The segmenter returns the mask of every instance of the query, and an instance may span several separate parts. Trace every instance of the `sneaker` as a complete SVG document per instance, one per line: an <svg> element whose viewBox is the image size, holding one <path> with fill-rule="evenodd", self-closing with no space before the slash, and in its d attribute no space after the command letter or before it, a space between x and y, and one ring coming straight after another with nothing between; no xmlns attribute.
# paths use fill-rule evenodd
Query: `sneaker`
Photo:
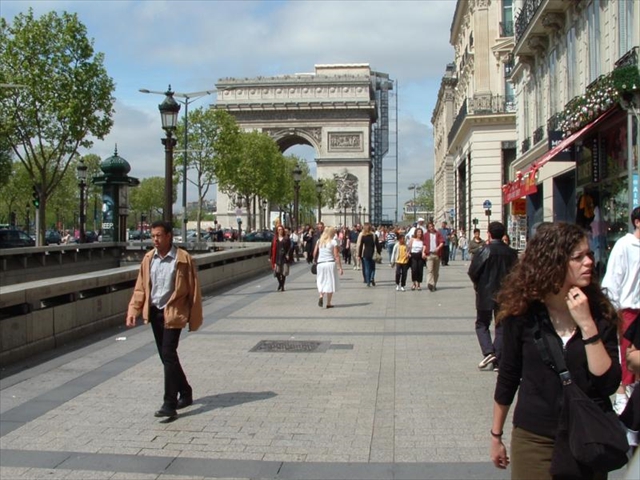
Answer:
<svg viewBox="0 0 640 480"><path fill-rule="evenodd" d="M396 285L396 291L400 291L400 286L398 285Z"/></svg>
<svg viewBox="0 0 640 480"><path fill-rule="evenodd" d="M482 361L478 364L478 368L481 369L485 368L496 360L496 358L495 354L491 353L484 357Z"/></svg>
<svg viewBox="0 0 640 480"><path fill-rule="evenodd" d="M405 288L404 287L400 287L400 291L405 292Z"/></svg>

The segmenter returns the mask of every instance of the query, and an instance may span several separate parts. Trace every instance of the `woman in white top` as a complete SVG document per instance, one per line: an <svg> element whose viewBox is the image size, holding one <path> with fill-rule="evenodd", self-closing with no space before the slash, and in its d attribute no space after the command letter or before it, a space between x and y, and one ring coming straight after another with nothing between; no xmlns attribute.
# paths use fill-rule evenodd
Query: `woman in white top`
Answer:
<svg viewBox="0 0 640 480"><path fill-rule="evenodd" d="M408 247L411 259L410 263L411 267L411 275L413 284L411 288L413 290L421 290L421 284L423 280L424 260L423 256L424 238L424 232L419 228L415 228L413 235L409 241Z"/></svg>
<svg viewBox="0 0 640 480"><path fill-rule="evenodd" d="M336 231L334 227L327 227L324 230L315 247L314 254L314 258L317 258L317 286L319 294L318 306L322 308L324 295L327 294L327 301L326 308L333 308L332 302L332 297L338 286L338 278L336 274L336 265L341 276L343 271L339 253L338 242L334 235Z"/></svg>

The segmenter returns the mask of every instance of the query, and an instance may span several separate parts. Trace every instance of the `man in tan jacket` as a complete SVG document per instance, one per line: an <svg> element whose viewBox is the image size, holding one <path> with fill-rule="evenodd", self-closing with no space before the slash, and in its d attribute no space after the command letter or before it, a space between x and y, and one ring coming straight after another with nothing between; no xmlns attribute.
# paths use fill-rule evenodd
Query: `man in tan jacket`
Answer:
<svg viewBox="0 0 640 480"><path fill-rule="evenodd" d="M151 225L151 237L155 248L146 254L142 261L134 290L128 309L126 320L127 327L135 327L137 318L142 316L145 324L151 323L159 355L164 367L164 397L162 407L155 413L155 417L177 417L177 409L185 408L193 403L193 392L179 361L177 350L181 331L188 325L190 331L196 331L203 323L202 300L196 266L191 256L184 250L178 248L172 244L172 228L169 222L157 221Z"/></svg>

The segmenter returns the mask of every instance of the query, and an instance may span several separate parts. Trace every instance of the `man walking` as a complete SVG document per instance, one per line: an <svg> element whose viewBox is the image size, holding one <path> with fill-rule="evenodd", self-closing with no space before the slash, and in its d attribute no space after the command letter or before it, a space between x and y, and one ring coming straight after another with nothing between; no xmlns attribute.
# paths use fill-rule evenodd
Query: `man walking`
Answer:
<svg viewBox="0 0 640 480"><path fill-rule="evenodd" d="M439 269L441 258L445 255L443 251L445 240L440 232L435 229L433 222L429 222L427 225L427 232L424 237L424 247L423 251L427 269L427 284L428 288L431 292L435 292L437 289L437 283L439 276Z"/></svg>
<svg viewBox="0 0 640 480"><path fill-rule="evenodd" d="M448 227L446 221L442 221L441 228L439 231L444 240L444 244L442 250L441 257L441 261L443 266L448 266L449 262L450 250L450 246L451 238L450 240L451 231Z"/></svg>
<svg viewBox="0 0 640 480"><path fill-rule="evenodd" d="M621 323L620 338L620 352L622 372L622 383L616 395L613 408L619 413L623 411L626 405L628 397L627 387L634 383L634 374L627 369L626 352L631 342L624 337L624 333L640 313L640 206L633 209L631 216L631 220L634 226L634 233L629 233L617 240L611 251L607 264L605 276L602 281L602 287L606 289L607 295L620 312Z"/></svg>
<svg viewBox="0 0 640 480"><path fill-rule="evenodd" d="M517 252L500 240L506 231L502 222L490 222L488 234L490 242L473 255L468 274L474 285L476 296L476 307L477 313L475 325L476 333L483 357L482 361L478 364L478 368L482 369L493 363L494 371L498 370L502 349L502 325L496 325L494 340L492 341L490 330L490 325L493 317L497 314L498 308L495 298L502 281L517 261Z"/></svg>
<svg viewBox="0 0 640 480"><path fill-rule="evenodd" d="M151 237L155 248L146 254L142 260L134 291L127 310L126 327L135 327L137 317L142 316L145 324L151 323L159 355L164 367L164 396L161 408L155 412L155 416L173 418L177 416L176 410L187 407L193 403L193 393L179 360L177 350L181 331L188 325L189 331L196 331L203 323L202 301L196 265L188 253L172 244L172 227L169 222L157 221L151 225Z"/></svg>

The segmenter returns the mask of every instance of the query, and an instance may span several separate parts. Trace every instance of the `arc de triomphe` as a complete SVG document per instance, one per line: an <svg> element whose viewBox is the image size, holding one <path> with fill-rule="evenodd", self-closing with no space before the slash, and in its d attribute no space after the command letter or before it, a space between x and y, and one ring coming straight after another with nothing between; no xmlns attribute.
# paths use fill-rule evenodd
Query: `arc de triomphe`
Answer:
<svg viewBox="0 0 640 480"><path fill-rule="evenodd" d="M336 178L339 186L344 188L340 206L332 210L325 206L322 211L322 221L328 225L344 224L344 210L348 211L347 224L351 225L352 212L360 205L367 212L359 220L375 220L376 205L381 202L381 170L377 176L376 162L380 163L388 145L388 109L381 108L380 99L387 100L387 91L392 88L388 75L371 71L369 64L333 64L329 65L316 65L314 73L238 79L234 78L221 79L217 84L217 102L212 108L224 109L234 116L241 129L263 131L273 138L283 152L292 146L302 144L314 147L316 157L318 179ZM246 226L246 209L241 209L225 194L218 190L217 199L218 221L224 226L235 226L238 212Z"/></svg>

